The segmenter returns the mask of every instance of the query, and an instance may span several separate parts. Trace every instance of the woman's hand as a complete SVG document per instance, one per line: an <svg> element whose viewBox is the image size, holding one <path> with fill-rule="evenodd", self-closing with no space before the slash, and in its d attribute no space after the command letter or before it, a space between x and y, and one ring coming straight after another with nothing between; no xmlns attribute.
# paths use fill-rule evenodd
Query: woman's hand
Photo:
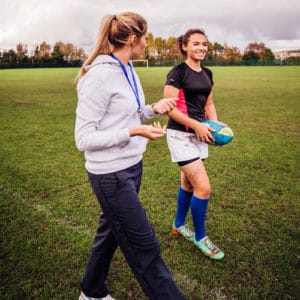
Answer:
<svg viewBox="0 0 300 300"><path fill-rule="evenodd" d="M153 104L152 107L153 112L157 114L164 114L168 113L173 110L174 107L176 107L176 105L178 98L164 98L158 101L158 102Z"/></svg>
<svg viewBox="0 0 300 300"><path fill-rule="evenodd" d="M158 122L154 122L153 125L141 125L130 129L130 136L138 136L136 135L142 136L148 139L153 140L157 139L164 136L166 132L166 126L161 127L161 124Z"/></svg>
<svg viewBox="0 0 300 300"><path fill-rule="evenodd" d="M199 122L195 122L193 128L198 139L202 142L213 145L215 140L211 134L211 132L212 132L216 131L214 130L206 124L203 124Z"/></svg>

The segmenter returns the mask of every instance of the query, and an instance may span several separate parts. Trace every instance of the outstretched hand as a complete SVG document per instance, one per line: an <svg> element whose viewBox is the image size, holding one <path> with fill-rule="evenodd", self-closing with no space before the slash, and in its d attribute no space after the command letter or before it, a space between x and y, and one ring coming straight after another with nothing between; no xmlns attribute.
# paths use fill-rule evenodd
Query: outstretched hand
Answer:
<svg viewBox="0 0 300 300"><path fill-rule="evenodd" d="M153 125L141 125L130 129L130 134L131 136L135 136L137 135L142 136L148 139L153 140L163 137L166 133L166 125L163 126L163 128L159 122L154 122Z"/></svg>

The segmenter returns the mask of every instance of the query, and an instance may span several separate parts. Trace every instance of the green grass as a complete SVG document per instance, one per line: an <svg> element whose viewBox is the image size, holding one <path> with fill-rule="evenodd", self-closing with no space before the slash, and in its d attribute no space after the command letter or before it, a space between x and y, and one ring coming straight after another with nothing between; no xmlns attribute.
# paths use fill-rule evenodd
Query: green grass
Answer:
<svg viewBox="0 0 300 300"><path fill-rule="evenodd" d="M210 157L206 163L212 186L212 195L207 217L207 231L212 240L224 250L226 257L221 263L207 259L190 243L171 234L170 229L174 216L179 178L179 169L170 160L165 138L149 143L144 158L144 174L141 192L141 198L161 245L162 255L178 284L189 299L300 299L299 266L300 257L299 248L299 121L300 67L213 67L215 102L220 120L230 125L235 135L233 142L227 146L218 148L210 147ZM0 70L0 205L1 217L0 254L1 272L0 299L77 299L79 292L79 281L83 273L98 220L99 208L87 182L83 156L75 147L73 134L76 103L76 92L71 82L76 73L76 69L22 69L18 70ZM113 296L119 299L145 299L138 284L129 269L120 251L116 252L109 275L108 284ZM164 81L169 68L139 68L138 71L149 103L161 99ZM163 117L160 122L166 123L167 119Z"/></svg>

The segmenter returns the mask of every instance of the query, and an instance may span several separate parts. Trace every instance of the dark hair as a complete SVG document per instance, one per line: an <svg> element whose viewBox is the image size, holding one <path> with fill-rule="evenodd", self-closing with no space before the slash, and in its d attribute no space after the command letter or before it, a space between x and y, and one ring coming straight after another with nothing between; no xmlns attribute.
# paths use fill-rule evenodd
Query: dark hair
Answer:
<svg viewBox="0 0 300 300"><path fill-rule="evenodd" d="M183 45L187 45L189 40L190 36L194 34L200 34L206 37L205 32L203 29L189 29L186 33L178 37L177 39L179 46L180 51L182 55L186 57L186 51L184 51L182 47Z"/></svg>

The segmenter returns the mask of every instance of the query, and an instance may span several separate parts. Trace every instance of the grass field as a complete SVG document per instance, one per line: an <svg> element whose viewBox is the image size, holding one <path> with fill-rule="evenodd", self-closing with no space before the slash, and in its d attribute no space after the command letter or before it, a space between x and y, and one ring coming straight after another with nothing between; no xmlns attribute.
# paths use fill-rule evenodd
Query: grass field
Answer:
<svg viewBox="0 0 300 300"><path fill-rule="evenodd" d="M214 90L215 102L220 120L230 125L236 135L233 142L227 146L218 148L210 147L210 157L206 163L212 186L212 195L207 218L207 230L210 237L225 253L225 259L219 263L205 257L190 243L173 235L170 230L174 215L179 178L179 169L170 160L165 138L149 143L144 158L144 176L140 196L161 244L162 255L180 287L189 299L300 299L299 202L299 157L300 67L213 67L215 85ZM73 133L76 102L76 92L70 81L76 75L77 69L22 69L18 70L0 70L0 152L1 270L0 299L77 299L80 290L79 281L83 273L98 220L99 208L87 182L83 156L75 147ZM116 252L110 272L108 283L112 295L118 299L145 299L139 286L130 271L120 251ZM161 98L164 80L169 68L137 69L149 103ZM166 123L165 116L160 122Z"/></svg>

